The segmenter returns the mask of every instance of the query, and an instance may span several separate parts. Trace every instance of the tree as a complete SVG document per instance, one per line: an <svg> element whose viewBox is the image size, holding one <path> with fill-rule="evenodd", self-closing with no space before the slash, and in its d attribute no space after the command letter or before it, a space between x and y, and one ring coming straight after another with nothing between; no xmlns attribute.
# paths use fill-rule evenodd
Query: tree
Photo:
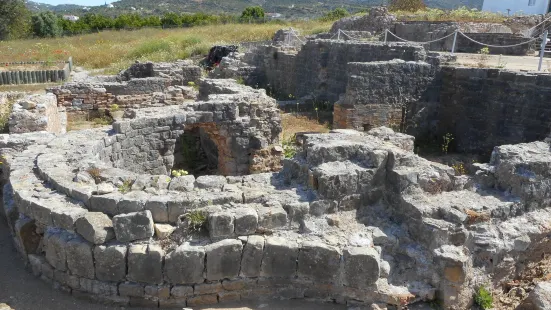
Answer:
<svg viewBox="0 0 551 310"><path fill-rule="evenodd" d="M29 28L30 13L28 9L27 9L23 0L0 0L0 40L23 38L29 34L30 26Z"/></svg>
<svg viewBox="0 0 551 310"><path fill-rule="evenodd" d="M253 6L251 7L247 7L242 13L241 18L246 20L255 19L261 19L265 17L265 12L263 8L259 6Z"/></svg>
<svg viewBox="0 0 551 310"><path fill-rule="evenodd" d="M181 16L175 13L169 12L171 13L166 13L161 19L161 24L164 26L181 26L182 24L182 20Z"/></svg>
<svg viewBox="0 0 551 310"><path fill-rule="evenodd" d="M53 13L48 11L49 12L43 12L33 15L31 19L32 28L34 36L43 37L57 37L62 35L63 31L62 25L59 18Z"/></svg>
<svg viewBox="0 0 551 310"><path fill-rule="evenodd" d="M391 0L390 2L389 9L392 11L411 11L413 12L426 9L426 6L423 0Z"/></svg>
<svg viewBox="0 0 551 310"><path fill-rule="evenodd" d="M350 14L346 9L342 8L336 8L336 9L325 14L321 19L321 20L326 21L335 21L341 19L350 15Z"/></svg>

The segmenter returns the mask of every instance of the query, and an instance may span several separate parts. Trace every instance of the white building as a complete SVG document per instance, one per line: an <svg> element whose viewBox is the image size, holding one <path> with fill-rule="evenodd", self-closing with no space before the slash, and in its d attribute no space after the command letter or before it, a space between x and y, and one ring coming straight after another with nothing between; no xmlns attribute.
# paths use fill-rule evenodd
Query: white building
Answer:
<svg viewBox="0 0 551 310"><path fill-rule="evenodd" d="M482 11L496 12L501 13L505 15L523 15L542 14L546 14L550 12L551 0L484 0Z"/></svg>
<svg viewBox="0 0 551 310"><path fill-rule="evenodd" d="M75 22L79 20L79 17L74 15L63 15L63 19L66 20Z"/></svg>

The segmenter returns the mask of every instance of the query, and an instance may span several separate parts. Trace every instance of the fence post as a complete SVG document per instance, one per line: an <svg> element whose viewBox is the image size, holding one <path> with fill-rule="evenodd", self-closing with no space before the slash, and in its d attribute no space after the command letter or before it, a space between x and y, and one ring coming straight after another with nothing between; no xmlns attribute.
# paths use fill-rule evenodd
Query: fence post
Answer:
<svg viewBox="0 0 551 310"><path fill-rule="evenodd" d="M452 48L451 55L454 55L456 46L457 36L458 32L456 29L454 36Z"/></svg>
<svg viewBox="0 0 551 310"><path fill-rule="evenodd" d="M338 33L338 41L340 41L340 35L341 31L339 28Z"/></svg>
<svg viewBox="0 0 551 310"><path fill-rule="evenodd" d="M385 29L385 34L384 41L385 45L387 43L388 29Z"/></svg>
<svg viewBox="0 0 551 310"><path fill-rule="evenodd" d="M538 68L538 71L541 71L542 67L543 60L545 51L545 48L547 44L548 36L548 30L546 30L543 35L541 46L540 57Z"/></svg>

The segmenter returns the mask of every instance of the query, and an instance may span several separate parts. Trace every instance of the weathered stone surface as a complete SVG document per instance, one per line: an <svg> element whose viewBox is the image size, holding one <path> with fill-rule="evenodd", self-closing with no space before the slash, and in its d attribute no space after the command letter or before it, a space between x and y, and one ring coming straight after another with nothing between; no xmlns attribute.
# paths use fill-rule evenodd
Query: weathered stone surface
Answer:
<svg viewBox="0 0 551 310"><path fill-rule="evenodd" d="M113 225L111 219L106 215L102 213L96 212L89 212L83 217L78 219L76 223L76 229L77 233L84 237L88 241L94 244L102 244L110 240L115 238L115 234L113 229Z"/></svg>
<svg viewBox="0 0 551 310"><path fill-rule="evenodd" d="M379 254L373 248L361 247L352 247L344 250L344 283L348 286L356 288L365 288L375 283L379 279L380 273L380 261Z"/></svg>
<svg viewBox="0 0 551 310"><path fill-rule="evenodd" d="M551 309L551 282L539 282L536 286L532 292L528 296L516 309L519 310L538 310Z"/></svg>
<svg viewBox="0 0 551 310"><path fill-rule="evenodd" d="M164 270L164 275L170 283L177 284L189 284L200 283L204 281L204 276L205 248L197 246L192 246L188 244L183 244L175 250L167 255L165 259Z"/></svg>
<svg viewBox="0 0 551 310"><path fill-rule="evenodd" d="M95 279L95 273L93 253L92 249L93 245L82 238L75 236L76 237L66 242L66 247L67 265L72 274L91 279Z"/></svg>
<svg viewBox="0 0 551 310"><path fill-rule="evenodd" d="M234 218L233 214L228 211L223 211L221 212L216 212L209 215L208 220L208 229L210 237L215 240L229 237L233 236L234 232Z"/></svg>
<svg viewBox="0 0 551 310"><path fill-rule="evenodd" d="M113 218L113 225L116 237L121 242L129 242L137 240L149 238L154 235L154 222L151 213L148 209L147 211L118 215Z"/></svg>
<svg viewBox="0 0 551 310"><path fill-rule="evenodd" d="M176 177L171 180L171 181L168 188L169 190L174 191L188 192L193 190L195 186L195 178L192 174L187 176Z"/></svg>
<svg viewBox="0 0 551 310"><path fill-rule="evenodd" d="M14 228L15 235L19 242L25 255L34 254L39 250L40 240L41 242L41 237L36 231L37 227L35 221L29 218L25 217L19 217L15 223Z"/></svg>
<svg viewBox="0 0 551 310"><path fill-rule="evenodd" d="M127 266L126 262L127 252L127 245L115 245L99 245L94 248L94 254L96 273L97 278L102 281L111 281L116 282L125 279Z"/></svg>
<svg viewBox="0 0 551 310"><path fill-rule="evenodd" d="M66 251L67 243L72 237L71 235L63 231L55 230L47 230L44 237L45 251L45 257L49 264L58 270L63 271L67 271L67 260Z"/></svg>
<svg viewBox="0 0 551 310"><path fill-rule="evenodd" d="M260 236L249 236L243 250L243 253L241 261L241 267L240 276L245 277L256 277L260 276L261 266L264 248L265 241L264 237Z"/></svg>
<svg viewBox="0 0 551 310"><path fill-rule="evenodd" d="M277 237L268 237L266 240L261 268L261 276L268 277L290 277L296 275L297 266L297 262L299 247L295 242Z"/></svg>
<svg viewBox="0 0 551 310"><path fill-rule="evenodd" d="M257 208L258 215L259 219L258 226L269 229L277 228L285 226L287 223L287 213L279 203L279 206L269 207L261 207Z"/></svg>
<svg viewBox="0 0 551 310"><path fill-rule="evenodd" d="M164 252L159 246L153 245L130 245L128 251L128 279L135 282L152 283L163 283L163 274L162 269Z"/></svg>
<svg viewBox="0 0 551 310"><path fill-rule="evenodd" d="M235 234L239 236L243 236L250 235L255 233L258 226L258 214L255 209L249 208L239 208L234 211L235 220L234 221L235 230Z"/></svg>
<svg viewBox="0 0 551 310"><path fill-rule="evenodd" d="M320 242L304 242L301 247L298 259L298 275L311 279L317 282L328 283L333 283L337 281L340 274L341 255L337 249Z"/></svg>
<svg viewBox="0 0 551 310"><path fill-rule="evenodd" d="M118 288L120 296L139 297L143 297L144 295L144 287L142 284L134 283L120 283Z"/></svg>
<svg viewBox="0 0 551 310"><path fill-rule="evenodd" d="M157 238L161 240L166 239L173 233L176 228L176 227L173 226L168 224L156 224L154 225L155 229L155 234L157 237Z"/></svg>
<svg viewBox="0 0 551 310"><path fill-rule="evenodd" d="M172 287L171 291L171 295L176 298L185 298L189 296L192 296L194 292L193 287L190 286L176 285Z"/></svg>
<svg viewBox="0 0 551 310"><path fill-rule="evenodd" d="M153 219L156 223L166 223L169 221L168 214L168 207L167 203L169 198L165 196L154 196L149 199L145 205L145 210L149 210L151 212Z"/></svg>
<svg viewBox="0 0 551 310"><path fill-rule="evenodd" d="M210 281L219 280L226 278L234 278L239 275L241 258L243 247L241 241L237 240L228 239L206 246L205 248L207 259L206 267L207 273L206 279Z"/></svg>
<svg viewBox="0 0 551 310"><path fill-rule="evenodd" d="M215 189L222 190L222 188L227 182L226 178L223 176L214 176L210 175L212 176L202 176L197 178L195 182L195 186L197 186L197 188L204 189Z"/></svg>

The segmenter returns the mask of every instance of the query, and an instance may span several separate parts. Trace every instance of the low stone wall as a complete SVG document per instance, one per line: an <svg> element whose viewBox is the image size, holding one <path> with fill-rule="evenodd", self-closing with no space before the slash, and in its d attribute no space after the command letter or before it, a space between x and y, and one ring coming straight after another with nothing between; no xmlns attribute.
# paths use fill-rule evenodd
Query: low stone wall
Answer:
<svg viewBox="0 0 551 310"><path fill-rule="evenodd" d="M198 66L194 65L192 61L188 60L180 60L172 63L155 63L149 62L143 63L137 62L129 67L128 69L121 72L118 77L123 81L130 81L137 78L149 78L153 77L169 79L172 86L187 86L189 82L197 82L202 76L202 69Z"/></svg>
<svg viewBox="0 0 551 310"><path fill-rule="evenodd" d="M529 41L531 39L520 35L504 33L464 33L469 37L476 41L490 45L499 46L506 46L515 45ZM512 47L498 48L500 47L489 47L490 54L517 55L522 56L527 55L529 50L535 42L524 44ZM456 48L456 52L463 53L479 53L483 46L470 40L459 34L457 39Z"/></svg>
<svg viewBox="0 0 551 310"><path fill-rule="evenodd" d="M14 103L13 108L8 121L10 133L24 133L40 131L44 131L57 134L61 134L66 132L67 122L67 115L64 107L58 107L55 96L50 93L45 95L31 95L19 100Z"/></svg>

